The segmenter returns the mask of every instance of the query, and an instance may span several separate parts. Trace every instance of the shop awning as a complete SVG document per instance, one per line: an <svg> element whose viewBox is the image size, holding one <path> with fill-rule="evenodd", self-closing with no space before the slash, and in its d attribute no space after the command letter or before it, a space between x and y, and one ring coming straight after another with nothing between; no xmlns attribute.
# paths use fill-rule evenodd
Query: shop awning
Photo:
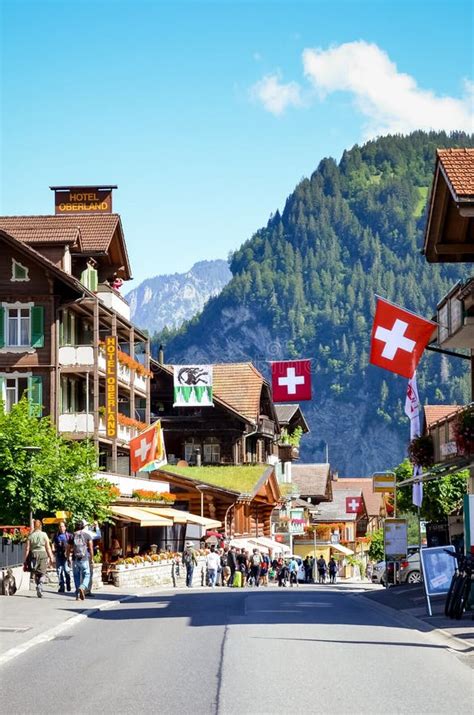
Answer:
<svg viewBox="0 0 474 715"><path fill-rule="evenodd" d="M142 509L152 515L156 515L173 520L173 523L178 523L187 524L187 523L200 525L208 529L223 526L220 521L196 515L189 512L169 507L157 508L145 507Z"/></svg>
<svg viewBox="0 0 474 715"><path fill-rule="evenodd" d="M230 546L234 546L239 549L243 549L252 552L257 546L256 542L248 537L248 539L242 538L237 538L230 541ZM266 552L268 551L268 548L262 546L262 550Z"/></svg>
<svg viewBox="0 0 474 715"><path fill-rule="evenodd" d="M147 513L149 512L145 510L137 507L121 506L111 506L110 508L113 514L120 519L137 523L141 526L173 526L173 521L160 515Z"/></svg>
<svg viewBox="0 0 474 715"><path fill-rule="evenodd" d="M265 547L265 548L274 552L286 553L290 553L290 547L282 543L276 541L268 537L259 537L251 538L251 541L255 542L259 546Z"/></svg>
<svg viewBox="0 0 474 715"><path fill-rule="evenodd" d="M345 555L353 555L354 551L350 549L339 543L330 543L330 548L334 549Z"/></svg>

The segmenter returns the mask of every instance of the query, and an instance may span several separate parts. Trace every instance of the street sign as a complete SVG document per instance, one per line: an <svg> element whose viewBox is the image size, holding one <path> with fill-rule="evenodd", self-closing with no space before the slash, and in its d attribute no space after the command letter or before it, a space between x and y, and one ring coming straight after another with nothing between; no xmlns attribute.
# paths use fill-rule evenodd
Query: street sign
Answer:
<svg viewBox="0 0 474 715"><path fill-rule="evenodd" d="M406 558L407 554L407 519L387 518L386 517L384 525L384 544L385 556L394 559Z"/></svg>
<svg viewBox="0 0 474 715"><path fill-rule="evenodd" d="M428 612L431 617L432 613L430 597L442 595L448 593L456 565L456 559L446 551L448 551L455 555L455 549L453 545L446 546L447 545L420 549L420 553L424 587L428 606Z"/></svg>
<svg viewBox="0 0 474 715"><path fill-rule="evenodd" d="M374 473L372 479L373 477L373 492L394 492L396 485L396 477L394 473L390 472L383 473Z"/></svg>

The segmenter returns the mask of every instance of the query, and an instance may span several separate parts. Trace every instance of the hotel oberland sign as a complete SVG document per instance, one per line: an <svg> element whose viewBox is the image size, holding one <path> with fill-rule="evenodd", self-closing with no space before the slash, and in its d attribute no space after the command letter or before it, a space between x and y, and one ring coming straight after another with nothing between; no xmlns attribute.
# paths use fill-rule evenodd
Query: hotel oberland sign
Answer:
<svg viewBox="0 0 474 715"><path fill-rule="evenodd" d="M55 192L55 215L70 215L76 213L106 213L110 214L112 211L112 189L116 187L73 187L69 188L61 187L51 187Z"/></svg>
<svg viewBox="0 0 474 715"><path fill-rule="evenodd" d="M117 436L117 416L118 412L117 407L118 398L117 381L117 337L108 335L105 340L106 364L106 436L114 440Z"/></svg>

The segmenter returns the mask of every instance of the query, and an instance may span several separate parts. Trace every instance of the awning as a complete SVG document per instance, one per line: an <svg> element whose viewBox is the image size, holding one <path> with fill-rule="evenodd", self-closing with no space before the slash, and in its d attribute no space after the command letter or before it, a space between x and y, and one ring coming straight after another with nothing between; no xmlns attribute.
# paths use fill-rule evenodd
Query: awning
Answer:
<svg viewBox="0 0 474 715"><path fill-rule="evenodd" d="M233 546L239 549L243 549L252 552L257 546L255 540L242 538L241 539L237 538L230 541L230 546ZM268 551L268 548L262 546L262 550L266 552Z"/></svg>
<svg viewBox="0 0 474 715"><path fill-rule="evenodd" d="M123 520L130 521L137 523L141 526L173 526L173 521L172 520L159 515L149 513L145 510L137 507L121 506L111 506L110 508L113 514Z"/></svg>
<svg viewBox="0 0 474 715"><path fill-rule="evenodd" d="M223 525L220 521L200 516L184 511L178 509L163 507L165 508L159 508L143 507L143 510L153 515L161 516L167 519L172 519L174 523L178 523L187 524L187 523L200 525L206 528L216 528Z"/></svg>
<svg viewBox="0 0 474 715"><path fill-rule="evenodd" d="M397 489L401 487L410 485L415 483L426 482L439 479L443 477L449 476L463 470L468 469L474 466L474 462L469 458L461 457L455 461L445 464L441 463L433 466L430 470L419 475L408 478L396 484Z"/></svg>
<svg viewBox="0 0 474 715"><path fill-rule="evenodd" d="M268 537L263 536L257 537L250 539L258 545L260 545L265 548L274 552L289 553L290 551L290 547L282 543L276 541Z"/></svg>
<svg viewBox="0 0 474 715"><path fill-rule="evenodd" d="M329 544L330 548L334 549L344 554L345 555L353 555L354 551L350 549L339 543L333 543Z"/></svg>

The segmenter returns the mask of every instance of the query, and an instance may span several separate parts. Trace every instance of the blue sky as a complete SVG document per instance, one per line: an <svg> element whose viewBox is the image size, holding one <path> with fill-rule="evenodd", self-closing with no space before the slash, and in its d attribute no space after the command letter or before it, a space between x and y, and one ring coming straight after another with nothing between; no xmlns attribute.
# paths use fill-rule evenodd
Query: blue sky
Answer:
<svg viewBox="0 0 474 715"><path fill-rule="evenodd" d="M312 1L230 2L114 0L89 2L2 0L2 176L0 213L8 215L53 213L53 197L48 185L117 183L113 209L121 213L135 280L128 288L155 274L187 270L197 259L224 258L267 221L270 213L281 207L299 180L313 171L324 156L340 157L343 150L376 134L430 127L472 130L472 3L453 0Z"/></svg>

